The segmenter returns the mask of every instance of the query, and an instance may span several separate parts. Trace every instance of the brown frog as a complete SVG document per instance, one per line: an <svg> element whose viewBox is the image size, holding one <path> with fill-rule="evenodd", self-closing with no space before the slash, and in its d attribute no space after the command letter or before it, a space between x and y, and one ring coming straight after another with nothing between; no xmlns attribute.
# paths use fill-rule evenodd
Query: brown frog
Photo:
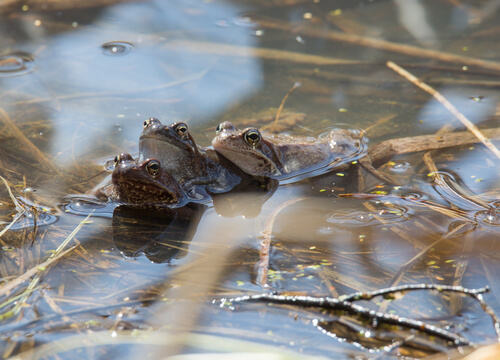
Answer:
<svg viewBox="0 0 500 360"><path fill-rule="evenodd" d="M360 131L345 129L336 129L321 135L317 138L311 137L267 134L263 136L257 128L247 128L243 130L238 130L235 125L229 122L223 122L216 128L216 136L212 142L213 148L245 172L253 176L283 179L294 177L322 169L326 170L347 168L347 162L361 156L365 150L365 145Z"/></svg>
<svg viewBox="0 0 500 360"><path fill-rule="evenodd" d="M164 126L157 118L148 118L143 125L143 130L139 142L139 160L143 161L149 158L155 158L160 162L162 170L168 172L187 194L189 198L195 200L209 197L205 190L216 193L228 191L241 182L241 177L245 175L236 167L225 159L221 158L218 153L211 149L201 147L196 144L185 123L179 122Z"/></svg>
<svg viewBox="0 0 500 360"><path fill-rule="evenodd" d="M161 167L160 161L156 159L148 159L141 162L136 162L130 154L124 153L114 157L115 168L112 173L113 197L120 202L131 205L142 206L180 206L185 203L183 190L171 175Z"/></svg>

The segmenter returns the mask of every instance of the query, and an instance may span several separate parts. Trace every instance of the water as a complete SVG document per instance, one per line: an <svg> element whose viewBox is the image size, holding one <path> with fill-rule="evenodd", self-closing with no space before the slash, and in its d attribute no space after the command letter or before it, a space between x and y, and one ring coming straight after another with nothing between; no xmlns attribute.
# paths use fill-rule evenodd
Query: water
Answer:
<svg viewBox="0 0 500 360"><path fill-rule="evenodd" d="M3 295L0 324L0 351L4 359L17 354L39 358L124 358L210 352L277 352L290 356L353 359L397 358L398 354L419 357L453 349L444 342L419 334L410 346L403 345L385 353L383 347L416 332L374 327L346 314L255 303L228 308L212 304L211 298L275 290L280 293L337 297L358 291L371 291L399 284L430 283L492 288L484 298L497 314L500 310L498 223L499 160L481 145L473 144L430 153L439 173L445 175L445 185L436 185L421 153L398 156L379 169L402 186L387 185L369 174L363 191L359 189L355 168L264 189L213 196L213 203L154 213L101 204L86 194L110 173L103 172L117 153L137 154L142 122L153 115L165 123L185 121L198 144L208 146L220 121L232 121L238 126L269 127L284 95L297 81L303 85L290 95L283 111L296 120L292 125L280 124L281 133L315 136L337 125L366 130L369 148L387 139L435 133L446 124L463 131L463 126L438 102L384 65L390 59L436 88L481 129L498 127L498 68L448 61L328 39L326 29L486 60L494 63L500 49L497 39L498 7L495 1L463 2L460 6L444 1L294 1L210 2L181 1L104 4L89 8L43 8L42 3L0 8L0 174L29 211L0 237L2 286L46 260L66 239L76 248L46 268L26 296L13 299L27 289L29 282L21 282ZM471 298L420 291L390 302L379 299L362 305L438 325L480 344L496 341L491 320ZM0 232L17 213L5 187L0 182ZM271 240L270 257L260 256L261 242ZM319 35L306 30L312 26L322 29ZM267 281L267 288L258 283L259 276ZM284 22L293 28L275 29Z"/></svg>

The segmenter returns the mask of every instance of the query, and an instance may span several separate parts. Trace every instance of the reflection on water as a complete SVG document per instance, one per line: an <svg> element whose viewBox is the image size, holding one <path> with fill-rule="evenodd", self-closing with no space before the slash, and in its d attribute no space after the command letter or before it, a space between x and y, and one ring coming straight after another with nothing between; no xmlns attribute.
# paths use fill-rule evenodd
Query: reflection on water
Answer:
<svg viewBox="0 0 500 360"><path fill-rule="evenodd" d="M186 256L190 242L195 232L204 209L201 205L189 205L179 209L164 208L152 214L150 210L136 209L132 207L122 206L116 208L113 214L113 240L116 247L125 257L136 257L143 253L150 260L155 263L165 263L174 258L178 259Z"/></svg>
<svg viewBox="0 0 500 360"><path fill-rule="evenodd" d="M134 357L134 351L154 355L161 345L160 356L197 352L278 352L285 348L302 357L314 355L344 359L422 357L452 348L415 332L391 329L391 333L340 314L260 304L228 311L203 300L224 295L270 291L331 297L403 284L428 283L492 288L484 297L497 314L500 310L498 160L480 143L430 152L400 155L378 168L398 185L384 183L355 162L346 170L312 174L287 182L246 182L229 193L216 194L208 205L158 210L133 209L97 199L90 191L109 176L109 159L125 151L136 157L143 120L154 116L166 123L185 121L198 144L210 145L216 125L224 121L301 136L314 136L339 124L364 131L369 149L386 139L434 133L447 124L458 130L463 126L437 101L384 66L387 60L396 62L435 87L480 128L498 128L498 69L495 58L500 50L496 30L498 2L402 1L255 1L181 1L128 3L80 8L81 4L60 3L61 9L46 9L39 3L0 6L0 172L27 213L0 237L0 351L4 359L18 354L65 358L109 358L91 338L93 332L101 345L112 345L115 357ZM422 319L480 344L497 339L489 319L475 302L457 295L409 293L396 301L378 300L364 304L372 309ZM0 190L0 219L2 228L19 214L3 184ZM303 85L289 96L279 122L274 123L278 105L293 83ZM39 266L67 242L68 253L46 266ZM136 343L137 335L158 333L171 332L156 344L149 336ZM391 46L356 41L356 36L382 39ZM212 335L210 344L179 334ZM410 336L413 345L398 344L389 352L385 347ZM412 47L436 50L412 56ZM470 65L470 57L487 60L486 64ZM268 282L265 289L257 283L260 275Z"/></svg>

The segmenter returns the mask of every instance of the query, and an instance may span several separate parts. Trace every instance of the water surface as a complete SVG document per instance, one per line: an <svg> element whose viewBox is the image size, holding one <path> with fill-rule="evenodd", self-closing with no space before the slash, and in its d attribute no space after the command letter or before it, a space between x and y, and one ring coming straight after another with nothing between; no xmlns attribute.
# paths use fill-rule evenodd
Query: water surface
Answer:
<svg viewBox="0 0 500 360"><path fill-rule="evenodd" d="M420 56L328 38L329 30L494 62L500 49L497 39L498 9L497 1L455 2L447 1L296 1L234 1L104 2L91 7L44 8L41 3L0 7L0 173L29 210L38 214L36 225L28 215L1 237L0 277L7 283L42 262L77 229L66 248L78 246L42 272L39 281L27 292L29 281L20 283L2 297L4 315L0 323L2 358L14 356L41 358L121 358L147 354L154 358L168 355L213 352L277 352L289 357L319 356L340 359L417 358L454 349L444 342L403 329L378 329L343 313L246 303L232 308L211 303L211 298L274 291L280 293L335 297L359 291L370 291L395 285L423 283L492 288L484 298L497 313L500 309L498 225L499 161L481 143L431 152L431 159L450 187L436 185L421 153L399 156L379 169L402 185L396 188L366 174L365 188L358 187L356 166L345 172L333 171L317 177L280 185L274 190L217 195L210 204L151 214L111 205L103 207L79 202L68 196L86 194L103 179L106 162L121 152L136 154L143 120L154 115L164 123L185 121L199 145L209 146L217 123L231 120L239 126L268 126L284 96L296 81L302 84L286 101L284 113L306 113L304 120L278 130L295 135L317 135L336 124L365 130L370 147L392 138L432 134L446 126L461 132L466 129L439 102L385 66L386 61L395 61L437 89L479 128L498 127L499 69L436 57ZM388 303L380 298L363 305L434 324L482 345L496 341L492 321L471 298L420 291ZM0 213L5 227L17 213L4 185L0 183ZM261 240L272 234L266 288L258 281L264 270L259 254ZM396 339L407 339L409 344L383 350ZM338 197L353 193L371 195Z"/></svg>

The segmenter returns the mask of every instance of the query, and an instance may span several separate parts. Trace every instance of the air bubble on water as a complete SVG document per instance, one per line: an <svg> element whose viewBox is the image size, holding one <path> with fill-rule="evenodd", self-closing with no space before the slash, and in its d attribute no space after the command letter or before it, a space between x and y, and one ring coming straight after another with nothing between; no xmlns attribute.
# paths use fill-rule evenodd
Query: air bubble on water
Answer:
<svg viewBox="0 0 500 360"><path fill-rule="evenodd" d="M487 223L487 224L496 226L500 225L500 211L494 207L490 207L488 210L484 210L476 212L475 217L477 222Z"/></svg>
<svg viewBox="0 0 500 360"><path fill-rule="evenodd" d="M104 55L111 56L123 56L129 53L133 50L133 46L132 44L127 42L116 41L114 42L109 42L102 45L101 48Z"/></svg>
<svg viewBox="0 0 500 360"><path fill-rule="evenodd" d="M333 233L334 233L334 229L331 227L320 227L317 231L318 234L323 235L329 235Z"/></svg>
<svg viewBox="0 0 500 360"><path fill-rule="evenodd" d="M355 216L356 219L361 222L369 222L373 220L373 215L368 213L365 214L363 213Z"/></svg>
<svg viewBox="0 0 500 360"><path fill-rule="evenodd" d="M251 17L247 16L241 16L234 20L234 23L237 25L246 26L255 24Z"/></svg>
<svg viewBox="0 0 500 360"><path fill-rule="evenodd" d="M404 161L399 161L397 162L392 162L391 167L391 171L396 172L403 172L407 171L410 167L410 165L408 162Z"/></svg>

